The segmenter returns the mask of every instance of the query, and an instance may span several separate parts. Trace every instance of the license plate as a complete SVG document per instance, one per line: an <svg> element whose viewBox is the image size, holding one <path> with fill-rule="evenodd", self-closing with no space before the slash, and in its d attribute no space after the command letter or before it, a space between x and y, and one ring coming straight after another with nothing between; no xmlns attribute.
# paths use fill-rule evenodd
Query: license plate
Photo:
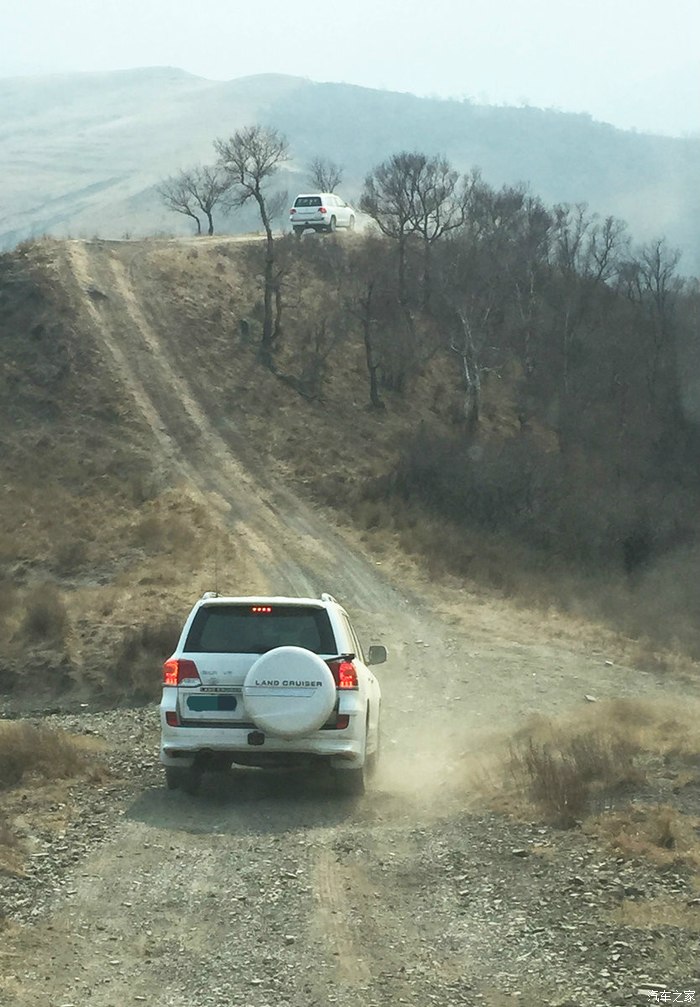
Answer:
<svg viewBox="0 0 700 1007"><path fill-rule="evenodd" d="M187 697L187 708L195 712L214 711L230 712L235 711L237 704L237 700L235 696L229 695L197 695Z"/></svg>

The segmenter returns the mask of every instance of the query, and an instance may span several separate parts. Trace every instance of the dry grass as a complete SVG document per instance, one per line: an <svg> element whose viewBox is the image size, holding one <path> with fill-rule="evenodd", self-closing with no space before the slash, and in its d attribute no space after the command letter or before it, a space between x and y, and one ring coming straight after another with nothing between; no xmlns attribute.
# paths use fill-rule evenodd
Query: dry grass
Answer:
<svg viewBox="0 0 700 1007"><path fill-rule="evenodd" d="M46 643L57 645L64 642L68 631L68 616L65 604L56 586L50 582L46 583L29 594L25 603L25 610L20 629L21 637L31 644Z"/></svg>
<svg viewBox="0 0 700 1007"><path fill-rule="evenodd" d="M23 837L32 836L37 827L51 827L55 812L63 823L72 813L71 790L76 777L93 782L103 782L107 768L95 756L105 747L92 737L74 736L45 725L21 721L0 721L0 874L24 876L26 854L29 847Z"/></svg>
<svg viewBox="0 0 700 1007"><path fill-rule="evenodd" d="M684 814L670 805L631 805L625 808L599 816L586 823L586 832L605 839L617 853L627 859L644 859L660 867L684 865L695 869L700 868L700 818Z"/></svg>
<svg viewBox="0 0 700 1007"><path fill-rule="evenodd" d="M395 547L410 556L434 579L452 577L485 589L526 609L578 619L615 638L614 646L620 658L645 670L676 675L697 680L700 675L700 633L693 604L694 587L700 568L700 552L695 551L685 563L676 555L653 564L634 580L619 571L586 570L551 553L532 548L507 533L494 530L480 531L438 515L414 498L404 499L393 491L391 481L383 477L367 483L345 503L354 523L372 538L391 537ZM328 502L338 506L338 498L329 495Z"/></svg>
<svg viewBox="0 0 700 1007"><path fill-rule="evenodd" d="M511 769L517 778L525 780L531 798L550 820L564 827L573 826L587 814L591 807L619 792L624 787L641 779L639 770L635 765L635 749L621 739L593 731L568 737L556 733L547 741L539 742L532 738L522 745L513 745Z"/></svg>
<svg viewBox="0 0 700 1007"><path fill-rule="evenodd" d="M570 827L582 820L592 807L606 801L609 797L642 780L643 775L635 763L635 756L639 754L630 740L600 730L592 729L569 735L564 731L553 730L545 741L531 736L511 746L510 771L518 782L522 781L535 805L550 819L560 826Z"/></svg>
<svg viewBox="0 0 700 1007"><path fill-rule="evenodd" d="M672 927L696 933L700 933L700 907L689 905L685 902L663 898L639 900L625 900L611 914L612 920L619 924L637 929L647 929L656 930L661 927Z"/></svg>
<svg viewBox="0 0 700 1007"><path fill-rule="evenodd" d="M172 616L166 616L156 622L151 622L126 629L118 648L113 667L113 673L107 680L108 690L114 694L139 700L154 699L160 695L162 665L175 648L181 629L181 622Z"/></svg>
<svg viewBox="0 0 700 1007"><path fill-rule="evenodd" d="M0 723L0 789L9 789L29 777L38 777L44 779L58 779L71 777L81 771L86 765L85 755L71 738L63 732L44 726L19 721Z"/></svg>
<svg viewBox="0 0 700 1007"><path fill-rule="evenodd" d="M698 844L693 820L670 807L619 811L619 804L641 794L664 795L663 803L700 779L700 739L698 728L700 705L696 702L617 700L598 704L559 719L533 718L510 742L507 753L502 756L497 804L500 809L519 814L534 810L546 819L569 828L596 814L600 817L589 820L592 828L625 855L648 855L650 851L667 851L668 855L658 857L659 862L681 855L691 864Z"/></svg>

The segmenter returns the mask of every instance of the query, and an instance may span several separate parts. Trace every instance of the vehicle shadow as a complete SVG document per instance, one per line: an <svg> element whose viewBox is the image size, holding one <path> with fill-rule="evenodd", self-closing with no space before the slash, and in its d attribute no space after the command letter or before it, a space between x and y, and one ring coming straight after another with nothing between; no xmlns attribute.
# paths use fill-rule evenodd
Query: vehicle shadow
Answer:
<svg viewBox="0 0 700 1007"><path fill-rule="evenodd" d="M230 772L205 774L200 791L195 797L177 790L169 791L163 787L152 787L142 792L126 813L126 818L158 829L183 831L195 834L231 832L246 835L278 833L364 821L363 806L369 797L351 798L338 795L334 790L332 780L297 772L268 772L256 769L233 768Z"/></svg>

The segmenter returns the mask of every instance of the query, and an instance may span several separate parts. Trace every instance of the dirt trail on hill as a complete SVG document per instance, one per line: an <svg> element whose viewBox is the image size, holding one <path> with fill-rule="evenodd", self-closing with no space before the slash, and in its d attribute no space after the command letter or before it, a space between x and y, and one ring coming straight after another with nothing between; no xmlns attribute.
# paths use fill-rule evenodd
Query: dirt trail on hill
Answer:
<svg viewBox="0 0 700 1007"><path fill-rule="evenodd" d="M466 812L465 757L476 754L490 730L506 728L530 712L554 712L583 701L583 696L659 694L663 685L633 669L608 666L600 655L584 656L518 630L467 594L459 616L443 614L447 598L440 586L394 583L352 537L266 472L264 464L235 433L218 431L206 403L168 353L167 333L158 326L157 289L150 279L147 250L122 244L66 242L65 281L72 284L82 326L153 433L153 450L174 478L217 500L273 592L334 593L345 602L367 641L386 642L392 659L380 672L385 710L385 763L371 792L357 805L340 802L318 785L242 771L206 784L198 799L164 791L159 777L156 715L86 715L80 722L109 739L124 760L132 750L142 765L128 800L114 807L108 837L57 881L34 921L11 929L6 947L0 1001L10 1007L116 1007L142 1001L150 1007L309 1007L337 1003L349 1007L545 1004L615 1004L608 972L604 978L614 932L607 920L608 902L579 914L563 891L571 872L565 853L560 864L514 859L512 849L537 841L533 825L506 826ZM632 970L618 981L627 997ZM76 729L75 717L56 721Z"/></svg>

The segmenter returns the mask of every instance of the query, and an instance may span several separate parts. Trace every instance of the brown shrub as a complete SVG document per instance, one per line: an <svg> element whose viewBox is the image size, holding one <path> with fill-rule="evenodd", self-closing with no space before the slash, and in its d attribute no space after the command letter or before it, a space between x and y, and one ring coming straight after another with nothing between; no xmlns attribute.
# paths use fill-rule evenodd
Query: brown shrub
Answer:
<svg viewBox="0 0 700 1007"><path fill-rule="evenodd" d="M67 537L54 543L52 567L59 576L70 576L78 572L86 565L88 558L88 550L85 540L73 537Z"/></svg>
<svg viewBox="0 0 700 1007"><path fill-rule="evenodd" d="M700 866L700 819L684 814L676 808L665 805L631 805L626 808L593 819L588 826L588 831L604 837L618 854L628 859L646 859L661 867L686 865L696 869Z"/></svg>
<svg viewBox="0 0 700 1007"><path fill-rule="evenodd" d="M165 617L159 621L129 628L125 632L118 648L113 675L109 680L108 690L124 698L143 699L156 699L160 694L162 664L171 654L177 642L181 628L180 622L171 617Z"/></svg>
<svg viewBox="0 0 700 1007"><path fill-rule="evenodd" d="M32 591L25 603L25 612L20 628L20 633L22 637L30 642L43 642L57 644L65 641L68 630L68 614L62 598L54 583L49 582Z"/></svg>
<svg viewBox="0 0 700 1007"><path fill-rule="evenodd" d="M76 774L85 764L85 758L71 738L63 732L41 725L35 725L20 721L0 723L0 789L6 789L19 783L25 776L36 775L49 779L65 778Z"/></svg>
<svg viewBox="0 0 700 1007"><path fill-rule="evenodd" d="M170 554L174 552L186 550L191 544L197 533L196 525L188 516L170 512L149 512L143 516L134 530L134 543L150 555L163 553Z"/></svg>
<svg viewBox="0 0 700 1007"><path fill-rule="evenodd" d="M697 788L700 764L700 739L697 726L700 715L700 702L685 696L660 700L621 699L597 703L554 719L534 717L511 739L509 746L493 750L493 766L480 787L500 812L530 818L534 808L541 816L567 828L582 823L585 832L602 840L620 856L647 860L657 866L684 864L696 870L700 865L700 819L683 811L688 799L686 788Z"/></svg>
<svg viewBox="0 0 700 1007"><path fill-rule="evenodd" d="M613 734L590 730L569 736L562 732L553 732L549 740L541 740L531 737L511 747L511 769L517 780L524 782L533 801L548 818L565 827L571 827L582 819L591 809L592 805L633 782L638 782L641 775L634 762L635 748L629 741Z"/></svg>

